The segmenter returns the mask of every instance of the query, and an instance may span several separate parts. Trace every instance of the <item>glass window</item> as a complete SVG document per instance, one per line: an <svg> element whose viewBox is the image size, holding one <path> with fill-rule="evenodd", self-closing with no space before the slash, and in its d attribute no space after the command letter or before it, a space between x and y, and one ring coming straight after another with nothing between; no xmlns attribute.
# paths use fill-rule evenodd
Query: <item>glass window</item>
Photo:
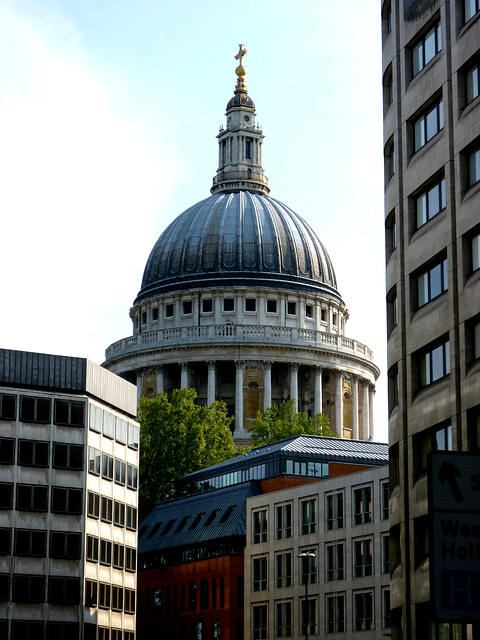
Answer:
<svg viewBox="0 0 480 640"><path fill-rule="evenodd" d="M113 480L114 474L114 458L107 454L102 454L102 477L108 480Z"/></svg>
<svg viewBox="0 0 480 640"><path fill-rule="evenodd" d="M16 507L18 510L22 510L46 512L48 509L48 487L44 486L35 485L17 484L17 500Z"/></svg>
<svg viewBox="0 0 480 640"><path fill-rule="evenodd" d="M440 99L437 103L430 107L428 111L420 116L414 123L414 150L417 151L422 147L440 131L444 127L443 104L443 99Z"/></svg>
<svg viewBox="0 0 480 640"><path fill-rule="evenodd" d="M84 403L80 401L72 401L55 399L55 424L69 426L75 426L84 427Z"/></svg>
<svg viewBox="0 0 480 640"><path fill-rule="evenodd" d="M249 312L253 312L256 311L256 299L252 298L246 298L245 301L245 311Z"/></svg>
<svg viewBox="0 0 480 640"><path fill-rule="evenodd" d="M99 518L100 510L100 495L88 490L88 517Z"/></svg>
<svg viewBox="0 0 480 640"><path fill-rule="evenodd" d="M127 435L128 423L124 420L117 417L116 420L116 441L122 444L126 444L127 440Z"/></svg>
<svg viewBox="0 0 480 640"><path fill-rule="evenodd" d="M20 415L20 420L23 421L28 422L49 423L51 419L51 400L46 398L40 398L28 396L21 396Z"/></svg>
<svg viewBox="0 0 480 640"><path fill-rule="evenodd" d="M480 0L464 0L464 19L465 23L469 21L480 9Z"/></svg>
<svg viewBox="0 0 480 640"><path fill-rule="evenodd" d="M256 605L252 607L252 630L253 640L263 640L267 638L267 604L261 605Z"/></svg>
<svg viewBox="0 0 480 640"><path fill-rule="evenodd" d="M267 510L262 510L253 512L253 544L259 544L257 543L267 542Z"/></svg>
<svg viewBox="0 0 480 640"><path fill-rule="evenodd" d="M316 527L317 523L316 518L316 499L309 499L301 502L301 531L302 535L316 532Z"/></svg>
<svg viewBox="0 0 480 640"><path fill-rule="evenodd" d="M355 631L373 630L373 596L372 592L365 592L363 593L354 593L354 627Z"/></svg>
<svg viewBox="0 0 480 640"><path fill-rule="evenodd" d="M0 464L14 464L15 454L15 438L0 438Z"/></svg>
<svg viewBox="0 0 480 640"><path fill-rule="evenodd" d="M89 447L89 472L96 475L100 475L101 465L101 452L93 447Z"/></svg>
<svg viewBox="0 0 480 640"><path fill-rule="evenodd" d="M209 299L203 299L202 302L202 309L203 313L211 313L213 310L213 302L211 298Z"/></svg>
<svg viewBox="0 0 480 640"><path fill-rule="evenodd" d="M27 556L46 557L46 531L42 531L23 529L15 529L15 534L14 553L18 556Z"/></svg>
<svg viewBox="0 0 480 640"><path fill-rule="evenodd" d="M387 520L389 517L389 482L387 481L382 483L381 484L381 499L382 503L381 508L382 509L381 516L381 520Z"/></svg>
<svg viewBox="0 0 480 640"><path fill-rule="evenodd" d="M466 86L466 99L467 105L479 96L480 74L480 67L479 63L477 63L467 71L465 76Z"/></svg>
<svg viewBox="0 0 480 640"><path fill-rule="evenodd" d="M90 404L90 429L95 430L93 431L101 432L102 428L102 417L103 413L101 409L93 404Z"/></svg>
<svg viewBox="0 0 480 640"><path fill-rule="evenodd" d="M301 582L302 585L309 584L313 584L317 582L317 550L314 548L310 549L302 550L299 555Z"/></svg>
<svg viewBox="0 0 480 640"><path fill-rule="evenodd" d="M139 427L135 425L128 423L128 447L138 451L139 445Z"/></svg>
<svg viewBox="0 0 480 640"><path fill-rule="evenodd" d="M480 149L478 149L469 154L468 159L468 188L480 181Z"/></svg>
<svg viewBox="0 0 480 640"><path fill-rule="evenodd" d="M345 546L343 542L341 543L337 543L326 545L325 549L326 557L326 577L327 581L341 580L345 579Z"/></svg>
<svg viewBox="0 0 480 640"><path fill-rule="evenodd" d="M305 316L308 318L313 318L313 306L310 304L306 304L305 309Z"/></svg>
<svg viewBox="0 0 480 640"><path fill-rule="evenodd" d="M441 36L441 27L440 23L437 23L421 38L419 42L413 46L412 50L413 76L415 76L440 52L442 47Z"/></svg>
<svg viewBox="0 0 480 640"><path fill-rule="evenodd" d="M372 539L365 539L354 541L354 577L364 577L371 576L373 573Z"/></svg>
<svg viewBox="0 0 480 640"><path fill-rule="evenodd" d="M79 559L81 556L82 538L82 534L78 533L61 532L57 531L52 531L50 534L50 548L49 553L50 557L59 558L64 558Z"/></svg>
<svg viewBox="0 0 480 640"><path fill-rule="evenodd" d="M82 489L57 487L52 487L51 502L51 511L55 513L63 513L75 515L81 515L83 510Z"/></svg>
<svg viewBox="0 0 480 640"><path fill-rule="evenodd" d="M174 307L173 303L169 303L165 304L165 316L166 318L170 318L174 317Z"/></svg>
<svg viewBox="0 0 480 640"><path fill-rule="evenodd" d="M391 627L391 619L390 596L390 589L384 589L382 593L382 628L387 629Z"/></svg>
<svg viewBox="0 0 480 640"><path fill-rule="evenodd" d="M372 522L372 486L362 487L363 488L354 489L354 521L355 525L359 525Z"/></svg>
<svg viewBox="0 0 480 640"><path fill-rule="evenodd" d="M275 300L267 299L267 313L276 313L277 311L277 301Z"/></svg>
<svg viewBox="0 0 480 640"><path fill-rule="evenodd" d="M103 432L105 436L113 439L115 436L115 416L104 410L103 423L104 421L103 428Z"/></svg>
<svg viewBox="0 0 480 640"><path fill-rule="evenodd" d="M287 314L290 315L296 315L296 303L291 301L288 301L287 304Z"/></svg>
<svg viewBox="0 0 480 640"><path fill-rule="evenodd" d="M262 591L267 589L267 580L268 576L267 569L267 557L261 557L259 558L253 558L252 565L253 587L253 591Z"/></svg>
<svg viewBox="0 0 480 640"><path fill-rule="evenodd" d="M326 527L327 530L339 529L344 527L344 491L328 494L325 497L326 504L325 505Z"/></svg>
<svg viewBox="0 0 480 640"><path fill-rule="evenodd" d="M18 465L48 467L49 463L49 443L32 440L19 440L18 445Z"/></svg>
<svg viewBox="0 0 480 640"><path fill-rule="evenodd" d="M87 544L86 557L87 561L94 562L98 562L99 556L99 541L98 537L87 535Z"/></svg>
<svg viewBox="0 0 480 640"><path fill-rule="evenodd" d="M115 482L121 485L125 485L126 477L126 463L118 459L115 459Z"/></svg>
<svg viewBox="0 0 480 640"><path fill-rule="evenodd" d="M183 315L191 315L193 306L191 300L185 300L187 301L183 301Z"/></svg>
<svg viewBox="0 0 480 640"><path fill-rule="evenodd" d="M420 387L425 387L444 377L450 373L450 353L449 340L425 353L419 358Z"/></svg>
<svg viewBox="0 0 480 640"><path fill-rule="evenodd" d="M417 276L417 303L419 308L423 306L440 295L448 289L448 264L446 258L439 263L429 268Z"/></svg>
<svg viewBox="0 0 480 640"><path fill-rule="evenodd" d="M337 633L345 631L345 594L334 595L326 595L326 629L327 633Z"/></svg>
<svg viewBox="0 0 480 640"><path fill-rule="evenodd" d="M234 298L224 298L223 303L223 308L224 312L233 312L235 308L234 303Z"/></svg>
<svg viewBox="0 0 480 640"><path fill-rule="evenodd" d="M275 636L280 638L292 636L292 603L288 601L286 602L277 602L275 605Z"/></svg>
<svg viewBox="0 0 480 640"><path fill-rule="evenodd" d="M292 504L285 504L283 505L276 506L276 539L281 539L290 538L292 535Z"/></svg>
<svg viewBox="0 0 480 640"><path fill-rule="evenodd" d="M138 468L133 465L127 464L127 487L130 489L137 490L138 486Z"/></svg>
<svg viewBox="0 0 480 640"><path fill-rule="evenodd" d="M16 417L16 396L8 394L0 394L0 419L5 420L14 420Z"/></svg>
<svg viewBox="0 0 480 640"><path fill-rule="evenodd" d="M387 534L382 536L382 573L386 574L390 574L390 536Z"/></svg>
<svg viewBox="0 0 480 640"><path fill-rule="evenodd" d="M317 634L317 599L311 599L305 600L304 598L301 602L300 615L300 633L303 635L313 635Z"/></svg>
<svg viewBox="0 0 480 640"><path fill-rule="evenodd" d="M83 470L83 446L79 445L62 443L54 443L53 454L53 467L74 470Z"/></svg>
<svg viewBox="0 0 480 640"><path fill-rule="evenodd" d="M292 586L292 552L286 552L284 553L278 553L275 558L276 558L276 588L284 588Z"/></svg>
<svg viewBox="0 0 480 640"><path fill-rule="evenodd" d="M445 180L444 178L416 198L416 228L418 229L435 216L446 207L446 193Z"/></svg>

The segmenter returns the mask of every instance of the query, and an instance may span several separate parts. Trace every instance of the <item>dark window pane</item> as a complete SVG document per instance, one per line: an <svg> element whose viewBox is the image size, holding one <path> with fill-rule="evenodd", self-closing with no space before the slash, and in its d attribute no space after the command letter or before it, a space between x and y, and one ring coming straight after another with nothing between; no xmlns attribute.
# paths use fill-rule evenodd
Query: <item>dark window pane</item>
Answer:
<svg viewBox="0 0 480 640"><path fill-rule="evenodd" d="M79 402L71 401L71 409L70 424L74 426L84 426L84 402Z"/></svg>
<svg viewBox="0 0 480 640"><path fill-rule="evenodd" d="M54 453L53 466L57 468L68 468L68 445L66 444L54 443Z"/></svg>
<svg viewBox="0 0 480 640"><path fill-rule="evenodd" d="M69 402L65 400L55 400L55 423L62 425L69 425Z"/></svg>
<svg viewBox="0 0 480 640"><path fill-rule="evenodd" d="M37 415L36 419L38 422L42 422L46 423L50 422L50 405L51 403L49 399L37 398Z"/></svg>
<svg viewBox="0 0 480 640"><path fill-rule="evenodd" d="M15 440L12 438L0 438L0 463L5 464L14 464L14 452Z"/></svg>

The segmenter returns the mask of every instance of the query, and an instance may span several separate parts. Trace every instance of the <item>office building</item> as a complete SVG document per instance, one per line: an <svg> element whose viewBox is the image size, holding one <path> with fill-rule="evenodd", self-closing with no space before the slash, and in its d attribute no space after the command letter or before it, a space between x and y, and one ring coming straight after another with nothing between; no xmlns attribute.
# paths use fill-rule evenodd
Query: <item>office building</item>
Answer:
<svg viewBox="0 0 480 640"><path fill-rule="evenodd" d="M470 624L456 624L434 620L431 601L429 531L427 482L428 452L438 450L478 451L480 446L480 368L479 364L480 348L480 109L479 86L480 39L480 6L478 0L385 0L382 4L386 258L389 407L390 485L392 637L411 640L429 638L480 638Z"/></svg>
<svg viewBox="0 0 480 640"><path fill-rule="evenodd" d="M135 422L136 390L134 386L86 359L0 349L0 637L13 640L135 640L136 573L139 425Z"/></svg>

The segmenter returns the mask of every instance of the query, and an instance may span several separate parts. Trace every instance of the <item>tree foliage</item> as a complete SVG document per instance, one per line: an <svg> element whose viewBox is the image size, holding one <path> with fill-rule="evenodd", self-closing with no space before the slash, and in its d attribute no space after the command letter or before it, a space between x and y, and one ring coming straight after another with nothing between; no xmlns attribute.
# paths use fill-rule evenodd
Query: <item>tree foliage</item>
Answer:
<svg viewBox="0 0 480 640"><path fill-rule="evenodd" d="M153 398L142 397L139 404L138 415L141 427L140 440L140 465L139 516L141 521L159 502L175 497L175 482L184 475L230 458L237 453L230 428L231 419L227 414L224 402L215 402L208 406L195 405L196 393L194 389L177 389L169 396L165 393L159 393Z"/></svg>
<svg viewBox="0 0 480 640"><path fill-rule="evenodd" d="M313 418L303 413L297 412L295 408L295 399L284 402L278 406L272 406L268 408L263 412L258 411L255 419L249 431L253 447L261 446L299 435L312 435L332 437L336 437L330 427L328 416L320 413Z"/></svg>

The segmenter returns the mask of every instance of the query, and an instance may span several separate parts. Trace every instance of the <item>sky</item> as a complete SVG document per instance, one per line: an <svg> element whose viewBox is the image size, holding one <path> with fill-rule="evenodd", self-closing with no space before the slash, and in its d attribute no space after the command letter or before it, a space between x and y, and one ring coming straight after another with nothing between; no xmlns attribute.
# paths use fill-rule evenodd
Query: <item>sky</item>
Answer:
<svg viewBox="0 0 480 640"><path fill-rule="evenodd" d="M375 388L375 440L387 441L385 282L383 190L380 4L377 0L346 0L340 5L332 0L245 0L240 4L209 0L0 0L0 207L2 238L0 257L0 334L4 348L86 357L101 364L106 346L132 333L129 310L139 290L147 257L163 229L186 208L207 197L218 162L217 132L225 120L225 105L234 93L237 44L245 44L246 83L264 133L263 164L272 196L288 205L313 227L332 259L340 292L350 313L345 334L369 346L382 373Z"/></svg>

